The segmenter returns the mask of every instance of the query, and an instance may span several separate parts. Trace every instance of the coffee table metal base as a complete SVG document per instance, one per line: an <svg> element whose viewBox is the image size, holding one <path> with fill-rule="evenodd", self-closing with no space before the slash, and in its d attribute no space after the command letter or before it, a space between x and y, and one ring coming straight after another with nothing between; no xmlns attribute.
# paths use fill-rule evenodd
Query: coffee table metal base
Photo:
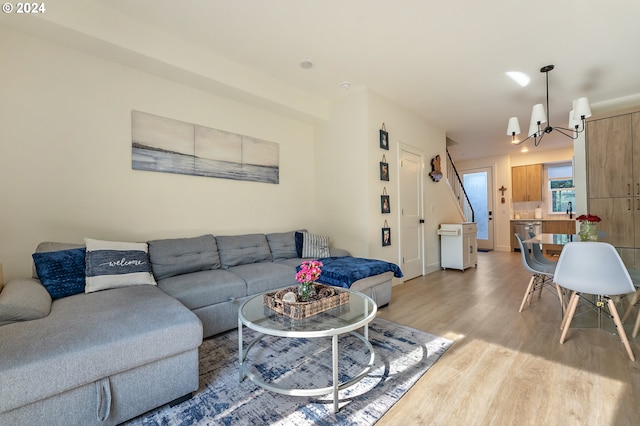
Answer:
<svg viewBox="0 0 640 426"><path fill-rule="evenodd" d="M332 386L320 388L300 389L292 389L283 387L273 383L267 383L260 377L249 370L246 360L247 355L253 346L261 340L267 334L259 333L244 349L242 336L243 324L241 320L238 321L239 347L239 380L241 381L246 377L257 385L263 388L277 393L294 396L318 396L333 393L334 414L339 411L339 405L338 392L353 385L361 380L370 372L374 365L375 359L375 353L371 344L368 339L368 325L364 325L364 335L353 330L348 333L361 340L370 354L369 362L359 374L343 382L339 382L338 377L338 359L339 349L338 334L332 335Z"/></svg>

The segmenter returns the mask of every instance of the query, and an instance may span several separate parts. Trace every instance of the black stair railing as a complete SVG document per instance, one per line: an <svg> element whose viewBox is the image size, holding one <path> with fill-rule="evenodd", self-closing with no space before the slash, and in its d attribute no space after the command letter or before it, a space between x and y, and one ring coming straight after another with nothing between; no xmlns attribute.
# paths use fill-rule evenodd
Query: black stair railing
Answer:
<svg viewBox="0 0 640 426"><path fill-rule="evenodd" d="M447 156L447 178L449 185L453 192L462 211L466 221L475 222L475 213L465 189L461 178L459 175L448 150L446 150Z"/></svg>

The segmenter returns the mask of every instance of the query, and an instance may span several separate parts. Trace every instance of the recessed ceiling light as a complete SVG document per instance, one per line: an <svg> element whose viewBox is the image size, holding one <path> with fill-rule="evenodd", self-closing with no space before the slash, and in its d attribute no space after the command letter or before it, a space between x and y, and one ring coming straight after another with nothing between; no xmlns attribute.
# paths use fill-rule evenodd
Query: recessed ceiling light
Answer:
<svg viewBox="0 0 640 426"><path fill-rule="evenodd" d="M507 77L508 76L514 81L522 87L526 87L528 85L530 81L530 77L526 74L522 72L512 71L506 72Z"/></svg>
<svg viewBox="0 0 640 426"><path fill-rule="evenodd" d="M305 60L300 63L300 67L304 69L309 69L313 67L313 63L309 60Z"/></svg>
<svg viewBox="0 0 640 426"><path fill-rule="evenodd" d="M341 83L340 86L342 89L347 90L350 88L351 84L350 82L346 81L345 81Z"/></svg>
<svg viewBox="0 0 640 426"><path fill-rule="evenodd" d="M527 147L523 147L521 150L522 153L525 153L529 151Z"/></svg>

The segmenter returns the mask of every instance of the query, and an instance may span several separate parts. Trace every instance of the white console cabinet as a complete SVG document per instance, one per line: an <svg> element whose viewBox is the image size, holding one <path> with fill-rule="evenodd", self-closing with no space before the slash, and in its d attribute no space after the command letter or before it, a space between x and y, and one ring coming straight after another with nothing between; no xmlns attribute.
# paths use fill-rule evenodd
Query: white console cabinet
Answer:
<svg viewBox="0 0 640 426"><path fill-rule="evenodd" d="M472 266L477 267L477 225L473 222L464 222L466 223L448 224L441 224L438 233L441 239L441 265L442 269L458 269L463 271L467 268Z"/></svg>

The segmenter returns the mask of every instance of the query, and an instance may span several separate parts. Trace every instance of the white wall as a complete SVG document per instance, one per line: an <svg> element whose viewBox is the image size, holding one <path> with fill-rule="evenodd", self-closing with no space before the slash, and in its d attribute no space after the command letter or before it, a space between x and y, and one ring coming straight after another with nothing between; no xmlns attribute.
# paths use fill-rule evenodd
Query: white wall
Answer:
<svg viewBox="0 0 640 426"><path fill-rule="evenodd" d="M318 228L326 232L333 229L333 238L336 246L347 248L356 256L376 258L402 265L400 254L401 239L399 225L400 218L399 211L398 147L401 142L423 154L427 165L436 154L445 157L445 132L370 89L353 90L332 106L329 121L324 129L320 131L316 151L318 214ZM445 182L435 183L428 178L429 169L425 171L424 195L426 271L430 272L439 268L440 254L437 230L440 223L460 219ZM392 205L391 213L383 215L380 211L380 198L383 188L387 189ZM392 230L392 245L381 247L381 229L386 220ZM390 150L379 149L379 132L383 122L389 135ZM390 181L380 181L379 164L384 154L390 168ZM328 212L332 212L334 217L323 216Z"/></svg>
<svg viewBox="0 0 640 426"><path fill-rule="evenodd" d="M285 231L303 227L314 230L315 198L314 125L198 90L179 84L0 26L0 45L2 94L0 98L0 197L3 205L0 221L0 260L4 265L5 279L29 275L31 266L30 256L37 244L45 240L81 242L83 237L136 241L175 236L196 236L204 233L225 234L253 232ZM133 109L280 143L280 185L131 170L131 113Z"/></svg>
<svg viewBox="0 0 640 426"><path fill-rule="evenodd" d="M460 222L460 216L452 199L444 179L437 183L433 182L427 174L431 171L430 160L437 155L441 155L443 172L446 177L446 135L444 130L432 125L371 89L368 103L369 115L369 185L371 189L369 216L370 228L369 232L370 252L372 257L388 260L402 266L400 255L401 237L400 233L399 188L399 143L415 148L424 155L423 202L424 219L425 267L427 273L440 269L440 247L437 232L440 223L453 221ZM381 215L380 210L380 197L383 187L387 188L393 208L391 214ZM381 228L386 218L392 230L392 246L381 247ZM382 157L384 153L390 166L390 182L384 182L379 180L379 163ZM389 135L390 151L384 151L379 148L379 131L383 122Z"/></svg>
<svg viewBox="0 0 640 426"><path fill-rule="evenodd" d="M156 238L283 231L302 228L329 235L334 246L348 248L354 255L380 258L400 264L398 211L386 216L395 238L391 247L381 247L379 197L382 189L378 166L381 156L377 133L384 121L390 134L392 150L385 152L391 168L391 181L385 183L394 203L398 198L398 141L424 153L426 166L434 155L445 156L445 132L369 89L353 90L324 114L303 96L301 111L282 106L283 101L230 95L224 85L185 84L185 78L167 79L151 73L134 61L131 66L0 25L0 44L2 95L0 102L0 195L4 207L0 222L0 257L6 280L31 274L31 254L40 241L82 242L83 237L129 241L145 241ZM280 185L131 170L131 109L280 143ZM436 231L440 223L460 219L444 182L433 183L424 172L426 272L439 268L439 242Z"/></svg>
<svg viewBox="0 0 640 426"><path fill-rule="evenodd" d="M315 148L315 167L318 172L316 180L317 218L318 229L325 235L331 235L333 245L349 250L355 256L366 257L370 254L367 237L369 225L368 220L368 210L369 188L367 182L367 170L369 166L365 153L367 144L367 89L352 91L332 106L329 121L323 126L318 126L318 142Z"/></svg>

